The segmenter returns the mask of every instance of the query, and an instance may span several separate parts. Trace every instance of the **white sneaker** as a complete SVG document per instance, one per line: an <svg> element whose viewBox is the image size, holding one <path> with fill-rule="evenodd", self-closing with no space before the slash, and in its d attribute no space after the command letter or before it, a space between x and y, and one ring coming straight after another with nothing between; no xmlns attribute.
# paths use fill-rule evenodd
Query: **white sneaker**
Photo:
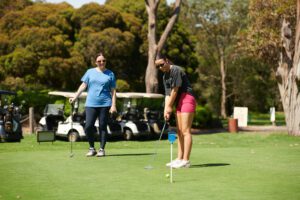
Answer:
<svg viewBox="0 0 300 200"><path fill-rule="evenodd" d="M90 148L87 154L86 155L87 157L91 157L96 155L97 153L95 149L94 148Z"/></svg>
<svg viewBox="0 0 300 200"><path fill-rule="evenodd" d="M98 157L102 157L105 156L105 152L104 149L100 149L97 154L96 156Z"/></svg>
<svg viewBox="0 0 300 200"><path fill-rule="evenodd" d="M189 168L190 166L191 165L189 160L185 161L187 160L181 160L181 161L176 163L171 166L171 167L176 169L181 168Z"/></svg>
<svg viewBox="0 0 300 200"><path fill-rule="evenodd" d="M171 167L173 165L182 161L183 160L177 159L174 160L166 164L167 167Z"/></svg>

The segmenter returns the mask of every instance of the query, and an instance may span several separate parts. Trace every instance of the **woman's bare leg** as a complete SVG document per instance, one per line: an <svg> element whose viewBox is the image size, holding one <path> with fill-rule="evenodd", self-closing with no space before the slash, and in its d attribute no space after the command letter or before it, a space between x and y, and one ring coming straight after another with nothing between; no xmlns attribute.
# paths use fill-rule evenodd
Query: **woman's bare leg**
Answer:
<svg viewBox="0 0 300 200"><path fill-rule="evenodd" d="M177 159L183 160L181 159L183 159L184 145L184 140L182 132L181 121L181 117L180 113L179 116L177 113L176 118L177 132L178 140L178 144Z"/></svg>
<svg viewBox="0 0 300 200"><path fill-rule="evenodd" d="M177 116L180 115L180 122L181 132L183 139L183 160L189 160L190 158L191 151L192 147L192 139L191 130L194 114L195 113L182 113L177 115Z"/></svg>

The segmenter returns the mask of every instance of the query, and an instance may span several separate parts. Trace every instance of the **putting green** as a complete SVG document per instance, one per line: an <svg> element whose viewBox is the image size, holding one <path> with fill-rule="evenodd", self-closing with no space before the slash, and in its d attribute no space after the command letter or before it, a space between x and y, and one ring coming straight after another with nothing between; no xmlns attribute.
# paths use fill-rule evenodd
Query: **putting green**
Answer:
<svg viewBox="0 0 300 200"><path fill-rule="evenodd" d="M170 153L170 145L166 139L158 143L157 156L153 156L156 141L120 141L108 142L106 150L107 156L103 158L86 158L87 142L78 142L74 144L74 157L70 159L70 143L63 141L57 141L53 143L45 143L37 144L34 136L28 136L20 143L0 143L0 199L24 199L33 200L37 199L49 200L70 199L74 200L113 199L141 199L145 200L162 199L179 199L239 200L243 199L280 200L284 199L295 200L300 199L300 192L299 188L300 182L300 138L288 136L284 134L275 134L245 133L235 134L222 133L207 135L197 135L193 137L192 164L191 168L173 170L173 184L169 183L169 177L166 177L170 170L164 166L169 161ZM150 171L143 168L148 165L154 166ZM175 156L177 142L175 142L174 151Z"/></svg>

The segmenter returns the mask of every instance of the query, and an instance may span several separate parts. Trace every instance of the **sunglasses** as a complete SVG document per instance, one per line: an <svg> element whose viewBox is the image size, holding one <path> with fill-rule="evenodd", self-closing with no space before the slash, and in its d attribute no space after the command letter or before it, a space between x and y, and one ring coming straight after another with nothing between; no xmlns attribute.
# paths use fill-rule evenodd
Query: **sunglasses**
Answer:
<svg viewBox="0 0 300 200"><path fill-rule="evenodd" d="M97 63L105 63L107 61L105 60L98 60Z"/></svg>
<svg viewBox="0 0 300 200"><path fill-rule="evenodd" d="M164 67L165 63L162 63L155 66L158 68Z"/></svg>

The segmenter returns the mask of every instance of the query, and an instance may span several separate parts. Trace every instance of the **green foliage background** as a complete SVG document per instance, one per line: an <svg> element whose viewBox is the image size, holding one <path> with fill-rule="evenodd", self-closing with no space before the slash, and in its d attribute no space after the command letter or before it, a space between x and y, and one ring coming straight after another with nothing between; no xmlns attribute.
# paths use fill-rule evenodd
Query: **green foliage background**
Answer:
<svg viewBox="0 0 300 200"><path fill-rule="evenodd" d="M144 80L147 63L147 54L148 50L147 31L148 18L144 1L126 0L107 0L104 6L93 2L76 9L67 3L53 4L42 1L20 0L1 0L0 5L0 89L19 91L20 98L26 99L25 107L36 106L45 105L47 100L45 91L58 90L75 91L79 85L81 77L87 69L94 66L95 57L99 52L103 52L107 59L107 67L115 72L118 82L117 91L132 91L145 92ZM231 115L233 106L247 106L251 111L260 112L267 112L271 106L275 106L277 110L282 110L275 77L275 69L278 58L279 36L279 25L284 15L295 25L295 1L290 0L286 1L272 0L263 1L255 0L183 0L179 19L175 25L166 43L162 53L167 55L174 63L185 68L192 83L197 99L198 104L205 108L214 116L218 116L220 111L221 88L218 62L217 45L222 44L224 48L226 68L227 72L226 83L228 91L227 104L227 114ZM168 5L165 0L161 0L157 14L158 27L157 39L164 29L173 10L173 5Z"/></svg>

